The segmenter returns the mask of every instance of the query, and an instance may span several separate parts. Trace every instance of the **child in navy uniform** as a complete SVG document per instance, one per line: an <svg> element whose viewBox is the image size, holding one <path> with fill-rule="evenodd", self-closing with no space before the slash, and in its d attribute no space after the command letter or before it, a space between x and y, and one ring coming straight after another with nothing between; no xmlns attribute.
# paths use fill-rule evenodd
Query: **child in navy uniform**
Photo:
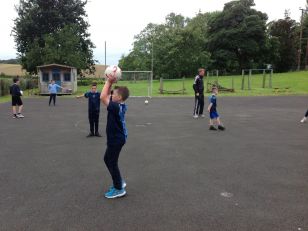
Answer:
<svg viewBox="0 0 308 231"><path fill-rule="evenodd" d="M109 188L109 191L105 193L105 197L110 199L124 196L126 193L125 188L126 184L122 178L118 165L118 159L122 148L126 142L127 136L127 132L125 118L125 114L127 110L127 106L124 102L129 96L129 91L127 87L118 87L114 89L111 96L112 84L116 82L116 79L113 77L109 77L106 82L102 91L101 96L101 100L106 107L108 112L107 119L106 134L107 132L107 147L104 158L104 161L111 175L113 183L113 186Z"/></svg>
<svg viewBox="0 0 308 231"><path fill-rule="evenodd" d="M83 97L88 98L88 115L90 126L90 133L86 136L88 137L92 137L94 136L101 137L100 133L99 132L99 124L100 104L100 92L97 92L97 84L95 83L93 83L90 91L85 93L84 95L78 96L76 97L79 98Z"/></svg>
<svg viewBox="0 0 308 231"><path fill-rule="evenodd" d="M214 125L214 122L216 122L219 130L225 130L225 128L222 124L220 120L219 115L217 111L217 99L218 89L215 85L213 88L212 86L212 94L209 98L209 103L208 110L210 114L210 125L209 129L212 130L217 130L217 129Z"/></svg>
<svg viewBox="0 0 308 231"><path fill-rule="evenodd" d="M23 103L21 99L21 97L23 93L20 89L19 85L20 83L20 81L18 77L16 77L13 79L13 83L14 83L10 88L10 93L12 97L12 105L13 117L14 119L19 118L23 118L25 117L21 114L23 107ZM18 108L18 114L17 111L17 106Z"/></svg>

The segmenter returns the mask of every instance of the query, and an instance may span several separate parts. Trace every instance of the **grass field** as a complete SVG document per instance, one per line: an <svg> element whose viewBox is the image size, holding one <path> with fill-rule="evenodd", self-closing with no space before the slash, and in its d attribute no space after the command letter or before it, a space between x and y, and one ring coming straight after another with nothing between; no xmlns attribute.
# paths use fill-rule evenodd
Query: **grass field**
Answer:
<svg viewBox="0 0 308 231"><path fill-rule="evenodd" d="M262 75L253 75L251 79L251 90L247 90L247 78L245 81L246 90L241 90L242 76L230 76L218 77L218 83L224 87L228 88L232 88L232 77L234 80L235 93L229 93L221 92L220 95L229 96L267 96L290 95L304 95L308 94L308 72L303 71L301 72L283 73L274 74L272 81L272 89L268 88L262 88ZM140 81L135 83L127 81L120 81L117 85L123 85L128 87L132 96L148 96L148 81ZM183 80L164 80L164 89L168 91L180 91L183 87ZM153 92L152 96L156 97L163 96L171 96L169 97L183 96L182 94L160 94L159 91L160 85L159 80L153 80ZM192 89L193 79L191 78L185 78L184 85L186 90L184 96L192 96L194 94ZM79 86L76 94L82 94L89 90L90 86ZM9 96L0 97L0 102L6 102L10 100ZM208 82L216 82L216 77L210 77ZM97 89L101 90L103 86L99 84ZM26 90L24 96L28 98L28 93ZM205 86L208 79L204 79ZM267 80L267 87L268 85L268 78Z"/></svg>
<svg viewBox="0 0 308 231"><path fill-rule="evenodd" d="M222 95L231 96L248 96L293 95L301 95L308 94L308 72L294 72L290 73L274 74L272 80L272 89L266 88L262 88L263 75L253 75L251 79L251 90L247 90L247 77L245 80L246 86L246 90L240 90L242 82L242 76L226 76L218 78L218 83L224 87L228 88L232 88L232 78L234 79L234 83L235 93L221 93ZM135 83L127 81L120 81L117 85L125 85L130 89L131 95L136 96L147 96L148 88L148 81L142 81ZM178 91L182 89L183 85L183 80L164 80L164 89L168 91ZM163 95L159 93L160 84L158 80L153 80L153 96L178 96L183 94L165 94ZM190 96L194 95L192 87L193 81L193 78L188 78L184 80L184 84L186 91L185 95ZM78 94L82 93L88 90L90 88L87 86L82 86L78 88ZM216 77L210 77L208 81L213 82L217 80ZM102 89L102 85L98 85L98 89ZM266 83L268 87L268 77ZM207 80L205 79L204 81L206 85Z"/></svg>

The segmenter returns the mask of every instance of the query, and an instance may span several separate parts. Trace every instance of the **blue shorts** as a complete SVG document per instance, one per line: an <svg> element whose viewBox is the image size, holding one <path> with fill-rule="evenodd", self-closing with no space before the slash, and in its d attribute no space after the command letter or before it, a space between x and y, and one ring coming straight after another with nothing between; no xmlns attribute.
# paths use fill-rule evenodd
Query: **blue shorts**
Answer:
<svg viewBox="0 0 308 231"><path fill-rule="evenodd" d="M212 111L214 112L210 112L210 117L211 119L215 119L219 117L219 115L217 111Z"/></svg>

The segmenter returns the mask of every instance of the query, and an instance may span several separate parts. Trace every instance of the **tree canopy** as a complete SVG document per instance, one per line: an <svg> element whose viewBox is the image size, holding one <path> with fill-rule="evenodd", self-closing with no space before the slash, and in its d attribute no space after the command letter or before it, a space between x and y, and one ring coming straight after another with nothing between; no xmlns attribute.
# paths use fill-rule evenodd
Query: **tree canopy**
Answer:
<svg viewBox="0 0 308 231"><path fill-rule="evenodd" d="M237 0L226 3L222 11L207 13L200 12L192 18L185 18L184 16L173 13L167 15L164 23L160 24L149 23L139 34L135 36L132 50L120 59L119 64L124 70L151 70L151 63L152 51L154 58L154 76L174 78L194 75L196 71L199 67L204 67L208 69L216 69L239 73L242 69L251 68L266 68L267 64L272 64L276 71L282 72L291 70L296 66L297 58L297 51L299 47L299 36L300 24L293 20L287 11L283 19L267 23L269 17L264 13L256 10L254 0ZM303 22L302 61L302 63L308 63L307 41L308 35L308 16L305 14Z"/></svg>
<svg viewBox="0 0 308 231"><path fill-rule="evenodd" d="M16 8L18 15L14 22L13 34L15 39L18 55L21 61L22 67L31 73L36 73L36 66L51 63L58 63L77 67L78 70L84 69L93 70L94 64L93 51L94 45L91 41L88 31L89 24L84 20L87 16L85 9L87 1L79 0L20 0L19 4Z"/></svg>

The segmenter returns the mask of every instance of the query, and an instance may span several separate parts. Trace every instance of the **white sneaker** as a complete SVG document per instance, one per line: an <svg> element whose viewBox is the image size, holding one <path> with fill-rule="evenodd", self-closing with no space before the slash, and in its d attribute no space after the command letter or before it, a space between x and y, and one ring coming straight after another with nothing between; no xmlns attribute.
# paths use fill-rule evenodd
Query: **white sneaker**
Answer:
<svg viewBox="0 0 308 231"><path fill-rule="evenodd" d="M195 119L198 119L198 115L193 115L194 120Z"/></svg>
<svg viewBox="0 0 308 231"><path fill-rule="evenodd" d="M305 123L307 119L305 116L300 122L303 123Z"/></svg>
<svg viewBox="0 0 308 231"><path fill-rule="evenodd" d="M203 114L200 116L203 118L205 118L205 115Z"/></svg>
<svg viewBox="0 0 308 231"><path fill-rule="evenodd" d="M25 117L21 114L17 114L17 117L19 118L23 118Z"/></svg>

